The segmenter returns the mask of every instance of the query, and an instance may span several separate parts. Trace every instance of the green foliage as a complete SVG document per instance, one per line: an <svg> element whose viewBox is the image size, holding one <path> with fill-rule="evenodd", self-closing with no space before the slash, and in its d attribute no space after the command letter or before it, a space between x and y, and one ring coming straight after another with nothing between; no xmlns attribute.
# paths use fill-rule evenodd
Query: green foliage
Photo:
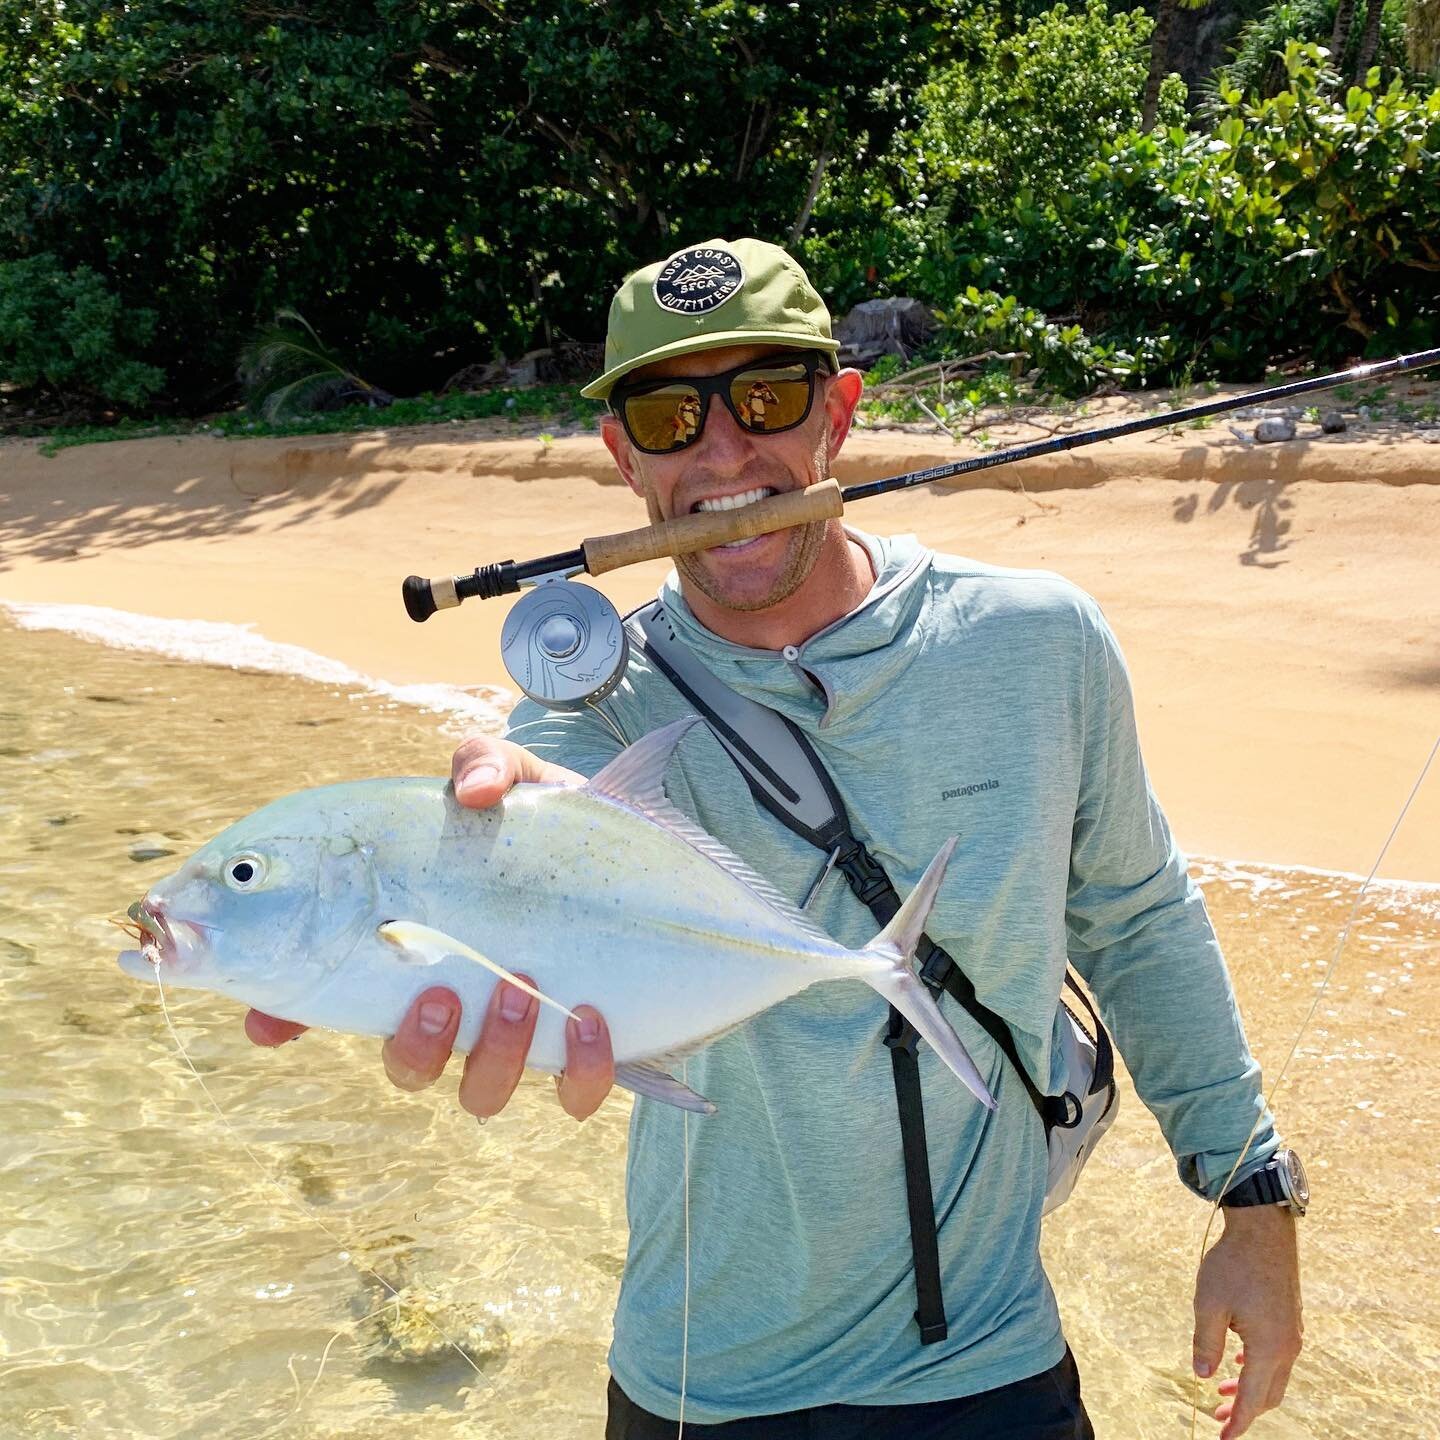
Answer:
<svg viewBox="0 0 1440 1440"><path fill-rule="evenodd" d="M568 337L598 338L613 285L628 268L718 234L785 240L805 219L813 182L824 177L797 248L835 313L875 294L910 293L945 311L955 345L993 331L1057 388L1169 378L1182 372L1255 374L1274 354L1421 344L1437 327L1437 102L1399 75L1383 32L1378 73L1347 88L1312 44L1282 41L1324 30L1335 0L1280 0L1247 33L1236 67L1285 48L1275 76L1237 83L1237 67L1198 116L1186 116L1183 83L1165 80L1155 129L1138 133L1153 22L1139 9L972 0L766 5L740 0L556 0L553 4L290 0L283 8L239 0L184 7L157 0L0 0L0 380L112 407L204 413L235 399L257 356L235 359L262 319L290 309L314 327L265 353L315 352L271 387L297 407L358 394L435 390L468 364Z"/></svg>
<svg viewBox="0 0 1440 1440"><path fill-rule="evenodd" d="M1207 90L1212 103L1225 89L1239 89L1243 94L1273 97L1288 87L1289 79L1284 58L1291 41L1329 46L1335 22L1338 0L1277 0L1242 27L1232 46L1230 62L1216 71ZM1411 7L1406 0L1388 0L1384 7L1375 62L1386 76L1411 72L1406 52L1406 12ZM1343 56L1330 56L1330 65L1346 75L1359 49L1363 27L1364 0L1358 7Z"/></svg>
<svg viewBox="0 0 1440 1440"><path fill-rule="evenodd" d="M1055 387L1071 392L1105 378L1134 384L1192 373L1256 377L1270 356L1308 350L1320 359L1425 345L1440 333L1440 183L1440 96L1408 90L1399 75L1382 87L1377 68L1362 86L1344 86L1316 46L1291 44L1284 57L1287 88L1275 96L1249 99L1227 87L1206 116L1209 131L1174 126L1122 133L1101 146L1068 184L1045 191L1026 185L933 233L930 248L887 281L945 306L952 332L978 339L992 329L1005 345L1024 350Z"/></svg>
<svg viewBox="0 0 1440 1440"><path fill-rule="evenodd" d="M984 65L967 59L939 70L920 93L925 115L915 139L914 174L932 194L948 187L952 191L951 213L991 210L1023 189L1048 197L1070 190L1092 154L1138 122L1152 23L1141 10L1111 14L1104 0L1090 0L1077 12L1060 3L1011 35L1002 35L999 16L991 17ZM1183 113L1172 107L1165 119L1177 124Z"/></svg>
<svg viewBox="0 0 1440 1440"><path fill-rule="evenodd" d="M899 135L889 154L860 172L837 173L829 181L802 252L813 277L840 310L871 294L911 292L934 303L946 304L966 284L1013 291L1018 270L1042 272L1056 282L1027 289L1024 299L1043 308L1065 305L1072 263L1052 263L1057 250L1068 253L1077 206L1083 207L1089 163L1105 146L1139 123L1152 23L1142 11L1110 13L1103 0L1090 0L1079 10L1058 4L1017 25L1004 7L977 8L950 38L957 58L938 68L919 94L923 113L917 128ZM1161 113L1167 124L1179 124L1184 116L1185 85L1173 76L1162 86Z"/></svg>
<svg viewBox="0 0 1440 1440"><path fill-rule="evenodd" d="M1169 335L1146 336L1134 349L1090 338L1079 323L1059 324L1030 308L1022 306L1013 295L1003 296L969 286L957 299L953 309L940 313L942 343L962 353L990 349L1023 354L1042 388L1071 396L1087 393L1103 382L1131 383L1173 366L1179 349Z"/></svg>
<svg viewBox="0 0 1440 1440"><path fill-rule="evenodd" d="M372 382L394 392L438 385L468 363L545 344L555 334L597 337L616 278L628 268L717 233L783 239L797 220L824 147L858 158L882 149L909 115L916 79L911 45L944 48L940 6L859 4L764 6L733 0L559 0L551 5L293 0L281 7L238 0L180 7L163 0L0 0L0 262L50 253L67 275L88 266L118 297L137 345L146 309L154 326L137 359L167 368L175 404L203 410L234 394L234 355L260 319L287 305L303 313L339 354L366 356Z"/></svg>
<svg viewBox="0 0 1440 1440"><path fill-rule="evenodd" d="M23 389L43 385L59 391L78 392L105 402L134 406L143 404L164 387L165 370L137 359L155 333L157 316L153 308L126 308L102 276L84 264L67 271L52 254L11 261L0 260L0 375Z"/></svg>

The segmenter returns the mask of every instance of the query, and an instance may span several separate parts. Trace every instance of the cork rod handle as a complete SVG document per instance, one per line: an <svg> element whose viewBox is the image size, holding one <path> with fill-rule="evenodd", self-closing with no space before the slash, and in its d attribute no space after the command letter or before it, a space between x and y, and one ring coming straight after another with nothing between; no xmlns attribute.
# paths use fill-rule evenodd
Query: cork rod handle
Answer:
<svg viewBox="0 0 1440 1440"><path fill-rule="evenodd" d="M832 477L800 491L773 496L735 510L697 513L628 532L586 539L582 543L587 569L592 576L641 561L688 553L798 525L836 518L842 514L843 504L839 482Z"/></svg>

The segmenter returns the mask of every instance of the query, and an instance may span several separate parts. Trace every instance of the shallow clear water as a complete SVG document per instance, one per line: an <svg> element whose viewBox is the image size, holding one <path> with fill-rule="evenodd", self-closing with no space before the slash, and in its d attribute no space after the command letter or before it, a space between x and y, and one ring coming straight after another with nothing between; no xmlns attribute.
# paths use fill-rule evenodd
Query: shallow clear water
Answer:
<svg viewBox="0 0 1440 1440"><path fill-rule="evenodd" d="M0 1155L0 1436L167 1437L571 1437L600 1435L609 1319L625 1248L622 1173L627 1102L617 1098L581 1127L558 1111L548 1082L527 1079L507 1112L481 1129L453 1104L453 1080L420 1097L399 1094L383 1080L373 1041L319 1034L269 1053L244 1040L238 1009L206 996L172 996L175 1024L223 1111L275 1180L265 1180L177 1056L153 993L114 968L120 936L106 921L228 821L289 789L366 775L445 772L455 736L424 712L298 680L220 670L107 649L0 624ZM1434 893L1386 888L1373 894L1278 1104L1287 1134L1308 1158L1317 1200L1303 1230L1308 1340L1285 1411L1258 1423L1258 1437L1433 1436L1440 1392L1440 1174L1435 1163L1440 910ZM1189 1295L1206 1210L1180 1189L1155 1125L1131 1095L1072 1203L1048 1223L1046 1253L1101 1436L1156 1437L1188 1434ZM1198 865L1259 1055L1272 1073L1289 1049L1358 882L1329 876ZM425 1308L476 1357L480 1378L416 1317ZM366 1266L403 1291L397 1308Z"/></svg>

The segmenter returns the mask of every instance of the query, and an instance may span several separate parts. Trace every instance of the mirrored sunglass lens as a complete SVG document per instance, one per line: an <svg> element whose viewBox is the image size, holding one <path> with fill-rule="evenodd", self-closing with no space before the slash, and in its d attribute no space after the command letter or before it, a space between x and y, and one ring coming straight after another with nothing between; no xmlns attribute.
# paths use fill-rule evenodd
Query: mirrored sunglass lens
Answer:
<svg viewBox="0 0 1440 1440"><path fill-rule="evenodd" d="M743 424L755 431L777 430L794 425L803 417L810 399L811 381L805 364L797 363L792 365L753 368L738 375L731 381L731 397Z"/></svg>
<svg viewBox="0 0 1440 1440"><path fill-rule="evenodd" d="M684 383L625 397L624 403L624 417L633 438L643 448L660 451L679 448L689 443L697 434L701 423L702 405L698 390Z"/></svg>

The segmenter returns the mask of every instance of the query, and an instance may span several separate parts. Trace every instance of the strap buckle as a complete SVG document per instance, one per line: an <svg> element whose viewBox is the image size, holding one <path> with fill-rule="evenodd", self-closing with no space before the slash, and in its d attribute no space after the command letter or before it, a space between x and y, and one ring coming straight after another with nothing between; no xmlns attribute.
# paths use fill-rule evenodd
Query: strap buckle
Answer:
<svg viewBox="0 0 1440 1440"><path fill-rule="evenodd" d="M928 935L922 935L916 949L917 958L921 962L918 973L921 980L933 991L944 990L949 974L954 967L954 962L947 952L933 942Z"/></svg>
<svg viewBox="0 0 1440 1440"><path fill-rule="evenodd" d="M902 1051L913 1057L918 1056L919 1034L913 1026L896 1012L892 1010L892 1018L886 1022L882 1043L891 1051ZM898 1028L895 1022L899 1019Z"/></svg>
<svg viewBox="0 0 1440 1440"><path fill-rule="evenodd" d="M845 874L858 898L869 908L873 909L877 901L889 897L893 898L895 892L887 874L863 844L851 834L837 846L836 863Z"/></svg>

